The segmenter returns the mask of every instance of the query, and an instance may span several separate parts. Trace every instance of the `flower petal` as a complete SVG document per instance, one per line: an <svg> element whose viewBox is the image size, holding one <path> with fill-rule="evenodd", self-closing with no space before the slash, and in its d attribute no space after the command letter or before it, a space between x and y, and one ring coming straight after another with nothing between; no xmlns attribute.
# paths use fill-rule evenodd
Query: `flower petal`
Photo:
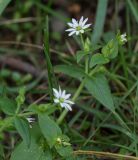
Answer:
<svg viewBox="0 0 138 160"><path fill-rule="evenodd" d="M60 102L59 99L54 99L54 103L59 103Z"/></svg>
<svg viewBox="0 0 138 160"><path fill-rule="evenodd" d="M86 24L88 25L83 26L83 29L85 29L91 26L91 24Z"/></svg>
<svg viewBox="0 0 138 160"><path fill-rule="evenodd" d="M67 94L63 97L66 99L70 98L71 94Z"/></svg>
<svg viewBox="0 0 138 160"><path fill-rule="evenodd" d="M88 20L88 18L87 18L82 22L81 26L83 27Z"/></svg>
<svg viewBox="0 0 138 160"><path fill-rule="evenodd" d="M80 31L76 31L76 35L79 35Z"/></svg>
<svg viewBox="0 0 138 160"><path fill-rule="evenodd" d="M74 34L75 34L76 31L73 31L71 32L67 35L72 36Z"/></svg>
<svg viewBox="0 0 138 160"><path fill-rule="evenodd" d="M78 23L76 19L72 18L73 27L79 26L78 25Z"/></svg>
<svg viewBox="0 0 138 160"><path fill-rule="evenodd" d="M75 103L69 100L64 100L65 103L73 104Z"/></svg>
<svg viewBox="0 0 138 160"><path fill-rule="evenodd" d="M55 97L59 98L59 93L54 87L53 90L54 93L53 93Z"/></svg>
<svg viewBox="0 0 138 160"><path fill-rule="evenodd" d="M80 27L83 21L83 16L82 16L79 22Z"/></svg>
<svg viewBox="0 0 138 160"><path fill-rule="evenodd" d="M73 24L69 22L68 24L67 22L68 26L73 27Z"/></svg>
<svg viewBox="0 0 138 160"><path fill-rule="evenodd" d="M69 28L71 29L64 30L68 32L76 30L73 28Z"/></svg>
<svg viewBox="0 0 138 160"><path fill-rule="evenodd" d="M72 109L70 105L66 103L63 104L66 109L70 111L72 111Z"/></svg>

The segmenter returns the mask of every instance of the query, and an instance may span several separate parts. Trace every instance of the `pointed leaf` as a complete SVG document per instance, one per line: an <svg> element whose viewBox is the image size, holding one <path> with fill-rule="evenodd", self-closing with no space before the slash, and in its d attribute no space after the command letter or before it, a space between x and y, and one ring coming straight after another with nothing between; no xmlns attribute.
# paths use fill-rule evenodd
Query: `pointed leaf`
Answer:
<svg viewBox="0 0 138 160"><path fill-rule="evenodd" d="M81 79L86 76L86 75L83 70L83 69L78 67L74 65L58 65L54 67L55 72L61 72L68 75L69 76L73 77L80 80Z"/></svg>
<svg viewBox="0 0 138 160"><path fill-rule="evenodd" d="M118 54L118 43L116 39L114 39L110 40L107 44L107 45L102 48L102 52L105 58L106 57L110 59L111 59L115 58Z"/></svg>
<svg viewBox="0 0 138 160"><path fill-rule="evenodd" d="M16 110L17 105L15 101L10 99L6 97L0 97L0 109L5 113L9 115L14 115Z"/></svg>
<svg viewBox="0 0 138 160"><path fill-rule="evenodd" d="M91 57L90 64L90 68L94 67L95 65L100 64L100 65L105 64L109 62L109 59L105 57L101 54L97 53L99 54L96 54Z"/></svg>
<svg viewBox="0 0 138 160"><path fill-rule="evenodd" d="M30 136L30 132L29 125L27 121L21 118L17 117L15 117L14 121L15 127L21 136L24 141L27 145L28 147L30 145L31 137Z"/></svg>
<svg viewBox="0 0 138 160"><path fill-rule="evenodd" d="M0 16L4 10L11 0L0 0Z"/></svg>
<svg viewBox="0 0 138 160"><path fill-rule="evenodd" d="M112 111L114 111L115 108L114 105L112 97L108 84L106 77L102 74L97 74L93 75L93 77L86 77L85 86L87 89L92 95L93 96L101 103L107 108Z"/></svg>
<svg viewBox="0 0 138 160"><path fill-rule="evenodd" d="M50 117L45 114L39 114L38 118L39 120L40 130L41 128L42 133L46 139L50 147L52 147L55 143L58 137L60 137L62 134L62 132L58 125L57 126L56 122L53 121Z"/></svg>

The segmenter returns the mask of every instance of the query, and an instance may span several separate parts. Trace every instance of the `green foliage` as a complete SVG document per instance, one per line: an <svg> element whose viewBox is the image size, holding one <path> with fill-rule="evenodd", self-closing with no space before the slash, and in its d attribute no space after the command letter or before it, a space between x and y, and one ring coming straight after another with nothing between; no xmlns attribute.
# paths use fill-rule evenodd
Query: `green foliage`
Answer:
<svg viewBox="0 0 138 160"><path fill-rule="evenodd" d="M57 140L57 138L58 138L62 135L62 131L61 130L55 122L49 117L45 114L39 114L39 116L38 116L40 128L49 145L51 147L53 147L53 144L54 146Z"/></svg>
<svg viewBox="0 0 138 160"><path fill-rule="evenodd" d="M107 10L107 8L108 0L98 0L98 2L96 14L96 18L94 26L94 32L93 30L91 41L92 39L92 44L96 44L99 40L102 34L104 26L105 18Z"/></svg>
<svg viewBox="0 0 138 160"><path fill-rule="evenodd" d="M75 41L79 44L75 46L72 41L63 38L61 32L50 33L59 25L57 18L65 22L68 20L61 14L54 10L58 5L56 1L48 1L48 5L43 5L43 2L31 0L22 5L19 1L10 3L13 4L6 13L1 24L1 35L6 34L6 29L13 32L13 41L4 41L12 37L6 35L0 43L5 45L0 46L0 60L2 63L0 74L0 79L1 83L0 90L1 95L0 100L0 159L23 160L80 160L90 158L97 159L97 156L76 155L74 151L79 149L101 151L116 151L123 157L130 155L138 156L138 146L137 125L138 105L137 101L138 97L137 62L137 30L135 30L138 18L136 0L132 1L128 0L122 5L121 11L117 6L122 2L115 0L115 12L112 16L116 23L120 22L119 12L126 9L126 16L124 11L123 18L127 17L125 22L126 26L126 36L119 31L116 34L112 31L106 28L107 32L103 33L105 18L107 12L108 0L99 0L97 4L96 19L94 25L92 35L91 30L86 30L77 37L74 35ZM71 100L76 104L72 106L72 112L68 112L61 104L55 101L65 102L65 95L71 91ZM15 64L5 60L5 56L9 58L9 53L15 56L14 58L21 56L22 62L17 60L17 68L18 72L14 70ZM57 80L58 78L61 85L63 98L53 95L53 88L59 88ZM0 14L2 14L3 10L10 1L0 0ZM42 53L42 48L44 49L47 73L44 69L45 65L42 57L37 53ZM50 45L50 39L52 40L54 33L61 37ZM50 23L51 29L49 29L49 23L48 16L44 22L46 14L51 14ZM62 40L62 37L66 45L58 46L58 40ZM121 24L124 24L124 20L115 27L116 31ZM39 46L43 40L44 46ZM44 28L44 37L41 33ZM131 20L131 14L135 17ZM25 43L25 40L32 43ZM109 24L113 21L109 19ZM14 37L18 42L14 42ZM123 45L129 40L127 45ZM71 55L66 52L71 51ZM103 38L100 42L101 35ZM30 67L27 63L31 63ZM35 7L36 12L33 12ZM12 15L13 10L15 11Z"/></svg>
<svg viewBox="0 0 138 160"><path fill-rule="evenodd" d="M52 156L50 151L46 150L48 151L44 152L42 147L37 144L36 140L32 137L31 140L31 144L29 148L27 147L26 143L22 142L16 147L11 156L11 159L9 160L27 160L31 159L36 160L40 160L42 157L42 160L43 160L44 156L45 158L45 160L52 160Z"/></svg>
<svg viewBox="0 0 138 160"><path fill-rule="evenodd" d="M93 96L106 107L113 112L115 109L114 104L110 90L106 77L102 74L98 73L99 74L95 74L91 77L86 77L85 86L87 89L92 95Z"/></svg>
<svg viewBox="0 0 138 160"><path fill-rule="evenodd" d="M21 136L24 141L29 148L31 140L29 125L27 121L28 120L22 119L24 118L15 117L14 120L15 127Z"/></svg>
<svg viewBox="0 0 138 160"><path fill-rule="evenodd" d="M116 39L113 39L107 43L107 45L102 48L102 53L104 56L105 57L111 59L115 58L118 54L118 43Z"/></svg>
<svg viewBox="0 0 138 160"><path fill-rule="evenodd" d="M14 115L17 107L17 105L15 101L10 99L6 97L0 97L0 110L2 110L5 114L10 115Z"/></svg>
<svg viewBox="0 0 138 160"><path fill-rule="evenodd" d="M105 55L98 53L94 55L93 55L90 60L90 68L94 67L96 65L101 65L105 64L109 62L109 59L103 56Z"/></svg>
<svg viewBox="0 0 138 160"><path fill-rule="evenodd" d="M1 0L0 3L0 16L4 10L10 2L12 0Z"/></svg>
<svg viewBox="0 0 138 160"><path fill-rule="evenodd" d="M17 106L21 106L24 102L25 100L25 87L23 87L19 89L19 94L16 99L17 105Z"/></svg>

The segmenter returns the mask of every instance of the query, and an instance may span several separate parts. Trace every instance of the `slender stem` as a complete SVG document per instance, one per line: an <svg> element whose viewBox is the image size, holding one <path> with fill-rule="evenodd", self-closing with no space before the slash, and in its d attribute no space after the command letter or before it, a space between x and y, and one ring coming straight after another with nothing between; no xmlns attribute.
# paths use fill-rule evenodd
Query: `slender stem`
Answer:
<svg viewBox="0 0 138 160"><path fill-rule="evenodd" d="M75 93L72 99L72 101L75 101L80 94L80 93L82 90L84 86L85 80L85 78L81 83L79 87ZM64 119L68 112L67 110L64 110L61 114L57 121L58 124L62 124L61 123Z"/></svg>
<svg viewBox="0 0 138 160"><path fill-rule="evenodd" d="M89 70L89 59L88 55L86 55L85 64L85 73L88 74Z"/></svg>
<svg viewBox="0 0 138 160"><path fill-rule="evenodd" d="M15 113L18 114L20 109L20 105L18 105Z"/></svg>
<svg viewBox="0 0 138 160"><path fill-rule="evenodd" d="M75 93L72 99L72 101L75 101L80 94L80 93L83 88L85 82L85 78L84 81L83 79L79 87ZM68 112L67 110L64 110L61 114L57 121L58 124L62 124L61 123L64 119ZM85 64L85 73L88 73L88 59L89 61L88 57L86 57ZM83 48L84 51L84 40L82 34L80 34L81 43Z"/></svg>
<svg viewBox="0 0 138 160"><path fill-rule="evenodd" d="M82 45L83 50L84 48L84 40L82 34L80 34L81 41Z"/></svg>

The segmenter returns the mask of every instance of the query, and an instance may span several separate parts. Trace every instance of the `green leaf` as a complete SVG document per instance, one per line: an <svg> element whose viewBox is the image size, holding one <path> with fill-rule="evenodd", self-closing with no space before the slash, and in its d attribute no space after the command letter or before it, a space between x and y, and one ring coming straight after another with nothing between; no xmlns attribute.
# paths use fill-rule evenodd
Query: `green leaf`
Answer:
<svg viewBox="0 0 138 160"><path fill-rule="evenodd" d="M94 30L92 34L92 44L96 44L99 40L102 34L104 26L105 19L107 8L108 0L98 0L98 4L96 14L96 18L94 26Z"/></svg>
<svg viewBox="0 0 138 160"><path fill-rule="evenodd" d="M65 135L61 135L63 136L59 137L60 141L59 143L57 142L55 146L56 149L60 156L61 155L63 157L68 157L72 155L73 151L71 146L69 142L70 139Z"/></svg>
<svg viewBox="0 0 138 160"><path fill-rule="evenodd" d="M17 107L18 106L22 106L20 105L24 104L25 98L25 93L26 89L23 85L23 87L19 88L19 94L16 98Z"/></svg>
<svg viewBox="0 0 138 160"><path fill-rule="evenodd" d="M78 66L72 65L58 65L54 67L56 73L57 72L61 72L68 75L69 76L73 77L80 80L81 79L86 76L86 75L83 70L84 69L79 68Z"/></svg>
<svg viewBox="0 0 138 160"><path fill-rule="evenodd" d="M0 16L4 10L8 4L9 4L11 0L0 0Z"/></svg>
<svg viewBox="0 0 138 160"><path fill-rule="evenodd" d="M0 97L0 109L5 113L9 115L14 115L17 107L17 105L15 101L10 99L6 97Z"/></svg>
<svg viewBox="0 0 138 160"><path fill-rule="evenodd" d="M28 147L30 144L31 139L30 135L29 122L28 124L27 120L21 119L23 118L15 117L14 121L15 127L19 133L26 144Z"/></svg>
<svg viewBox="0 0 138 160"><path fill-rule="evenodd" d="M36 104L32 104L28 107L27 111L30 111L36 113L36 114L45 113L48 115L54 113L52 112L56 112L54 111L58 109L57 106L54 105L50 103L47 104L38 104L40 105Z"/></svg>
<svg viewBox="0 0 138 160"><path fill-rule="evenodd" d="M107 44L107 45L102 48L102 52L104 56L105 57L111 59L115 58L118 54L118 43L116 39L114 39L110 40Z"/></svg>
<svg viewBox="0 0 138 160"><path fill-rule="evenodd" d="M109 59L105 57L101 54L98 53L98 54L93 55L90 60L90 68L91 68L98 64L105 64L109 62Z"/></svg>
<svg viewBox="0 0 138 160"><path fill-rule="evenodd" d="M112 97L108 84L106 77L102 74L94 74L93 77L86 77L85 86L87 89L92 95L93 96L108 109L112 111L116 110L115 109Z"/></svg>
<svg viewBox="0 0 138 160"><path fill-rule="evenodd" d="M77 51L76 57L77 61L78 64L82 59L82 58L88 54L89 54L89 52L83 51Z"/></svg>
<svg viewBox="0 0 138 160"><path fill-rule="evenodd" d="M71 146L67 146L59 145L60 146L56 146L56 149L59 154L63 157L69 157L73 152L72 147Z"/></svg>
<svg viewBox="0 0 138 160"><path fill-rule="evenodd" d="M49 145L51 147L56 143L58 136L59 138L62 134L62 132L58 125L48 116L45 114L39 114L38 116L40 128Z"/></svg>
<svg viewBox="0 0 138 160"><path fill-rule="evenodd" d="M31 142L31 144L29 148L28 148L24 142L21 143L16 147L11 156L11 159L9 160L42 160L52 160L52 157L51 159L49 155L48 158L46 155L45 158L46 159L44 159L44 153L41 146L38 145L34 139L32 139ZM48 154L47 152L48 155L52 153L50 153Z"/></svg>

